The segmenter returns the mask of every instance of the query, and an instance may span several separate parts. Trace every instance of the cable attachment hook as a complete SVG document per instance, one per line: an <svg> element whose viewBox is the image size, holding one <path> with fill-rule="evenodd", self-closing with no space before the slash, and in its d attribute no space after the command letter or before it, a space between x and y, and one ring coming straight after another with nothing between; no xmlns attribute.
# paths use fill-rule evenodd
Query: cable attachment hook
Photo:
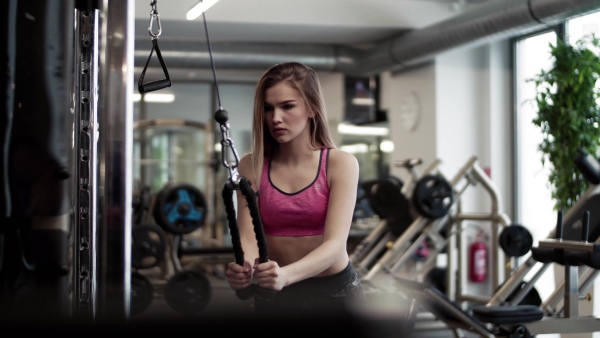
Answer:
<svg viewBox="0 0 600 338"><path fill-rule="evenodd" d="M238 189L241 178L237 170L239 163L239 157L233 141L229 134L230 126L228 123L228 112L221 107L220 106L215 115L215 120L219 123L222 137L221 142L222 147L221 156L222 164L229 170L229 180L227 184L229 184L232 190ZM228 150L229 148L235 161L231 162L227 160L229 151Z"/></svg>
<svg viewBox="0 0 600 338"><path fill-rule="evenodd" d="M149 4L152 8L150 12L150 20L148 30L153 40L156 40L161 35L162 31L159 15L157 9L157 2L158 1L154 0ZM158 29L157 33L153 33L153 24L155 18L157 22Z"/></svg>

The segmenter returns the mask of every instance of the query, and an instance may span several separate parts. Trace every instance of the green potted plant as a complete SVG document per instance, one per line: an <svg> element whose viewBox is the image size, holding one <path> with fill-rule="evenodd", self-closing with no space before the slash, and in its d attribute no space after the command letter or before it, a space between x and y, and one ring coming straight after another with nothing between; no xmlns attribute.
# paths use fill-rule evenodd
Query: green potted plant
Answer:
<svg viewBox="0 0 600 338"><path fill-rule="evenodd" d="M542 71L529 81L534 81L537 93L535 100L537 107L537 115L532 122L541 129L544 138L538 148L542 153L542 165L549 161L553 168L550 174L549 181L552 188L552 197L555 201L555 210L568 210L588 188L588 183L573 162L580 148L589 154L597 155L600 142L600 94L598 81L600 74L600 56L597 52L600 48L599 39L593 35L587 35L572 45L558 38L556 45L550 44L551 55L554 60L552 68L546 71Z"/></svg>

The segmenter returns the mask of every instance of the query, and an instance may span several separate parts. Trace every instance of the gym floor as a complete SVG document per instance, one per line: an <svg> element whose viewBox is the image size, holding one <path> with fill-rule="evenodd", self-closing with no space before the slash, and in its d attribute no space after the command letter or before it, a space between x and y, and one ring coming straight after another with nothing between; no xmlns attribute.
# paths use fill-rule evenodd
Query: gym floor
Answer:
<svg viewBox="0 0 600 338"><path fill-rule="evenodd" d="M132 303L131 319L142 321L157 318L167 318L178 319L182 317L212 313L253 312L252 305L249 300L240 300L229 286L224 275L225 263L203 264L182 260L182 271L192 271L201 277L184 285L172 286L182 292L170 296L166 294L170 279L174 279L175 273L171 270L165 273L165 267L159 267L136 271L145 276L151 283L153 288L152 299L149 305L142 305L145 309L140 311ZM188 294L188 304L182 306L172 305L171 300L187 296L185 290L190 287L189 283L195 283L206 284L193 288L192 294ZM136 291L132 287L132 293Z"/></svg>
<svg viewBox="0 0 600 338"><path fill-rule="evenodd" d="M207 330L224 330L228 333L233 333L239 329L239 333L248 332L249 327L258 330L266 328L271 332L277 332L278 336L282 334L282 329L286 331L285 335L298 335L313 334L321 330L336 332L347 337L375 337L379 338L396 337L454 337L454 333L441 322L426 313L418 313L414 332L408 335L406 330L412 330L414 326L407 325L405 308L409 305L406 299L390 294L366 290L371 306L355 313L337 314L308 314L297 312L290 314L277 314L277 321L272 318L260 318L254 313L251 300L240 300L230 288L224 276L225 261L216 263L196 263L192 260L181 260L183 271L199 271L206 279L201 279L203 284L208 283L210 288L202 305L192 304L195 313L186 314L173 309L171 296L164 295L169 283L163 276L164 268L155 268L139 271L154 285L151 303L142 311L131 316L130 322L144 326L161 322L178 327L180 331L191 330L198 330L198 323ZM182 294L176 296L185 296L185 287L181 286ZM192 323L192 327L185 325Z"/></svg>

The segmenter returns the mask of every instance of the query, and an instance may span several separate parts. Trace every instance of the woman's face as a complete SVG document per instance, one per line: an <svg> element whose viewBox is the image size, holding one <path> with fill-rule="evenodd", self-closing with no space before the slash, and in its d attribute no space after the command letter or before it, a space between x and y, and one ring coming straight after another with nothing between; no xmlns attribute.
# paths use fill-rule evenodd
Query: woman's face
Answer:
<svg viewBox="0 0 600 338"><path fill-rule="evenodd" d="M264 108L266 125L272 137L280 143L285 143L296 139L299 135L310 136L309 120L312 116L308 108L299 91L286 82L281 82L265 90L265 106Z"/></svg>

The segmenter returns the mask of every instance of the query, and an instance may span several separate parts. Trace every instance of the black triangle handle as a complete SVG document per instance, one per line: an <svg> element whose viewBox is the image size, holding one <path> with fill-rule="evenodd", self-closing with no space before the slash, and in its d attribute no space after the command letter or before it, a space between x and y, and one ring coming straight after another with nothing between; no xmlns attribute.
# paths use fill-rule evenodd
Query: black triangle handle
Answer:
<svg viewBox="0 0 600 338"><path fill-rule="evenodd" d="M163 59L159 48L157 39L152 39L152 48L150 54L142 72L138 81L138 90L140 94L142 94L166 88L171 86L171 81L165 64ZM165 79L153 81L147 83L143 83L143 82L148 65L155 50L156 50L156 54L165 75Z"/></svg>

